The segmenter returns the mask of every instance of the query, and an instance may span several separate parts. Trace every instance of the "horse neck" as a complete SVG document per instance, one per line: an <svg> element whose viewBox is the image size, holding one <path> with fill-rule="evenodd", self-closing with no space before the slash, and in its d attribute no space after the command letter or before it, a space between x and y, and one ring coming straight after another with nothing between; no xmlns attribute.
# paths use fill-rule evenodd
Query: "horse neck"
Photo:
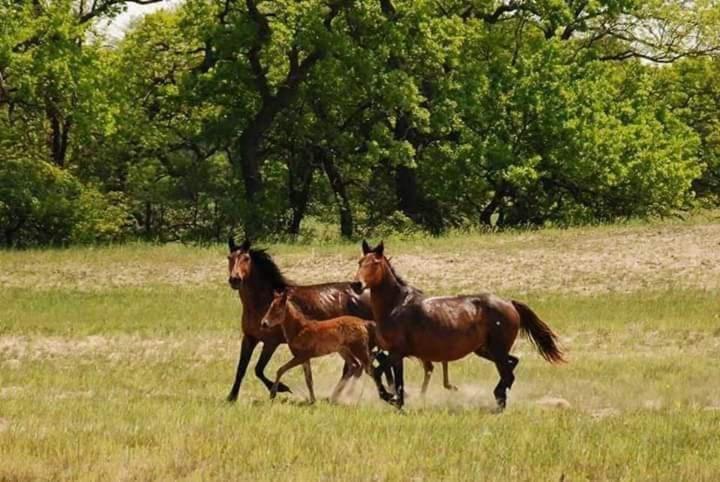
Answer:
<svg viewBox="0 0 720 482"><path fill-rule="evenodd" d="M282 328L284 336L289 343L304 329L308 322L305 319L302 314L292 303L288 303L287 306L285 318L282 323Z"/></svg>
<svg viewBox="0 0 720 482"><path fill-rule="evenodd" d="M250 314L254 314L259 319L268 309L273 297L273 290L271 284L252 272L247 282L243 283L239 291L239 295L243 303L244 311Z"/></svg>
<svg viewBox="0 0 720 482"><path fill-rule="evenodd" d="M404 296L406 289L398 281L389 267L386 267L382 282L376 287L371 289L371 303L374 320L378 323L385 321L395 307L400 303Z"/></svg>

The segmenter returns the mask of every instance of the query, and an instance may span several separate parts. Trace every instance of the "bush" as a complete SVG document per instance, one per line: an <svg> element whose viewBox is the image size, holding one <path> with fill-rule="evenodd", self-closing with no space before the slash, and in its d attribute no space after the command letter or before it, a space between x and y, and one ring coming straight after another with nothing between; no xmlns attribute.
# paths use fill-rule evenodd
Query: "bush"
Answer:
<svg viewBox="0 0 720 482"><path fill-rule="evenodd" d="M0 167L0 244L7 246L58 245L74 242L89 242L113 240L121 237L128 218L124 205L111 197L106 197L94 188L85 186L71 174L44 161L24 159L7 159Z"/></svg>

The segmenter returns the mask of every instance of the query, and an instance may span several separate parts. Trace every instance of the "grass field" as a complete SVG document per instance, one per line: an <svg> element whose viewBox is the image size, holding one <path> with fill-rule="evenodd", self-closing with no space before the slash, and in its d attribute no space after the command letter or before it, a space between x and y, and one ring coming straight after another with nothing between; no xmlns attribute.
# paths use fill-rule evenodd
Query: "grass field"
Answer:
<svg viewBox="0 0 720 482"><path fill-rule="evenodd" d="M365 378L340 405L306 405L302 370L288 372L287 383L296 391L271 404L264 389L249 369L238 403L226 404L239 347L240 300L226 285L225 247L125 245L116 247L0 253L0 480L207 480L668 480L720 480L720 463L720 225L708 219L685 222L480 235L460 234L438 239L386 240L386 250L401 273L412 283L432 293L493 291L528 302L560 335L570 362L562 367L546 364L523 339L514 348L521 361L505 413L493 414L494 366L473 356L450 365L451 377L459 392L444 391L438 366L426 398L418 396L422 377L419 362L407 361L408 405L403 415L378 401L370 380ZM302 283L351 278L360 251L356 245L331 244L318 247L278 245L269 249L291 278ZM328 396L342 364L337 358L315 362L316 391L321 398ZM283 348L270 363L269 374L289 357Z"/></svg>

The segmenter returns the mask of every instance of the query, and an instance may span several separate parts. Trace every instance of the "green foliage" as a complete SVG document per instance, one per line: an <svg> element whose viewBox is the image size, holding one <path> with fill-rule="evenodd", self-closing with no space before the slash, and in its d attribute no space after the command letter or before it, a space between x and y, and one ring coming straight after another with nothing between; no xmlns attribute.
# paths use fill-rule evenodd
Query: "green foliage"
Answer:
<svg viewBox="0 0 720 482"><path fill-rule="evenodd" d="M715 51L720 14L710 1L681 7L671 2L640 2L624 0L495 2L375 0L329 3L320 0L240 2L191 0L143 17L116 43L103 38L101 23L123 10L123 0L75 4L65 0L44 5L36 2L3 3L0 42L0 159L14 160L2 168L5 178L37 182L53 168L51 187L35 187L32 196L4 187L2 231L11 232L22 216L38 217L26 199L49 199L67 191L69 199L57 205L59 224L41 222L51 231L44 237L25 232L26 243L89 241L127 238L212 240L238 229L254 236L299 236L303 218L340 226L343 236L392 230L441 232L449 228L491 224L503 227L549 223L569 224L666 214L699 202L716 205L720 197L718 121L718 61L701 55ZM688 57L665 68L638 58L670 63ZM648 37L650 29L664 29L664 36Z"/></svg>
<svg viewBox="0 0 720 482"><path fill-rule="evenodd" d="M43 161L32 161L16 159L5 159L0 166L0 222L3 227L4 244L9 245L20 245L37 241L41 243L62 243L70 240L73 226L78 221L77 203L82 191L82 185L69 174Z"/></svg>

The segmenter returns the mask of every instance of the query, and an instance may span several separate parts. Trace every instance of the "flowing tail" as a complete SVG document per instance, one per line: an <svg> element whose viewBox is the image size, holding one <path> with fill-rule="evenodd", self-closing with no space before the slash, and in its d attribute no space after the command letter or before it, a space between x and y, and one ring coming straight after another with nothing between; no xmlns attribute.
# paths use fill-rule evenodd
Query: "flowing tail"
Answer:
<svg viewBox="0 0 720 482"><path fill-rule="evenodd" d="M550 363L556 363L565 362L564 356L557 344L557 337L548 325L544 322L525 304L518 301L510 300L520 315L521 321L521 328L538 350L542 357Z"/></svg>

